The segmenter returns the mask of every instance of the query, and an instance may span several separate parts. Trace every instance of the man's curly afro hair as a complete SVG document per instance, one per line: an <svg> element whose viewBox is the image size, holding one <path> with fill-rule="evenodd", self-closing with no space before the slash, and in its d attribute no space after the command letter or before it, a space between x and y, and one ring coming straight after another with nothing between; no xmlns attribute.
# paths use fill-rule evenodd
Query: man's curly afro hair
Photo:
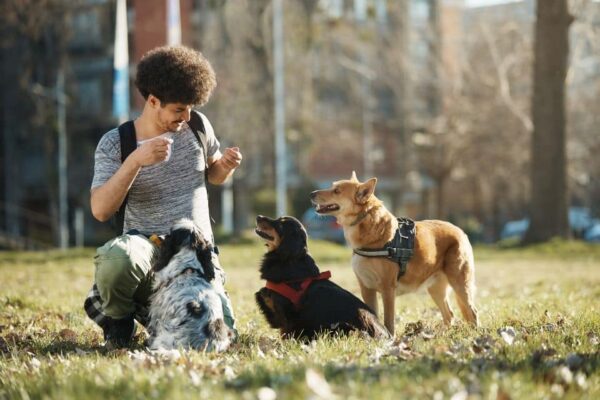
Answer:
<svg viewBox="0 0 600 400"><path fill-rule="evenodd" d="M142 96L146 99L151 94L158 98L162 105L169 103L178 103L189 105L202 106L208 101L216 85L216 76L209 62L200 52L184 46L165 46L151 50L144 55L138 64L135 83Z"/></svg>

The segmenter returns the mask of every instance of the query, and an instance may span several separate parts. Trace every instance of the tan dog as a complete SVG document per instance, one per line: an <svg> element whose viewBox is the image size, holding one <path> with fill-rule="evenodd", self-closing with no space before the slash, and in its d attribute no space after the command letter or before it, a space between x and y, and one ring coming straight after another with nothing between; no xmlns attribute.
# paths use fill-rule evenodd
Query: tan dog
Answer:
<svg viewBox="0 0 600 400"><path fill-rule="evenodd" d="M445 324L450 324L454 316L446 300L450 286L454 290L459 307L465 320L474 325L478 324L477 310L474 305L475 284L473 251L468 238L461 229L447 222L436 220L416 221L414 253L407 266L406 273L398 280L399 264L385 257L366 257L355 254L352 257L352 267L359 283L362 296L367 305L377 312L377 292L381 293L384 307L384 323L390 333L394 334L395 296L414 291L422 287L426 288L441 312ZM335 216L339 224L343 227L346 240L353 249L381 249L394 237L398 224L397 220L374 195L377 178L372 178L363 183L359 182L354 171L351 179L334 182L330 189L314 191L310 196L319 214L329 214Z"/></svg>

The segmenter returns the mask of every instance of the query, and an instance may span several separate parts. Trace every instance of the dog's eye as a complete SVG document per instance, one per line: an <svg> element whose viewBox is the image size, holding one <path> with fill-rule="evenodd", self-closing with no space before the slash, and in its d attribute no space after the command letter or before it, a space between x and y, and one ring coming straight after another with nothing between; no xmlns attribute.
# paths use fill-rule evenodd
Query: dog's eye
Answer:
<svg viewBox="0 0 600 400"><path fill-rule="evenodd" d="M196 301L192 301L192 302L187 303L187 309L190 315L194 317L198 318L202 316L204 312L204 309L202 304Z"/></svg>
<svg viewBox="0 0 600 400"><path fill-rule="evenodd" d="M335 195L336 194L340 194L340 192L341 192L339 188L336 187L334 190Z"/></svg>

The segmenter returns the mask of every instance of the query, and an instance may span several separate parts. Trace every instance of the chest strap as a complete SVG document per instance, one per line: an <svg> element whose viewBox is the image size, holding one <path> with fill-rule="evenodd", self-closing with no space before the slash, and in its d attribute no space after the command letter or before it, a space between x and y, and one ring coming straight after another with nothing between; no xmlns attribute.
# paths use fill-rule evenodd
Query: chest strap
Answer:
<svg viewBox="0 0 600 400"><path fill-rule="evenodd" d="M411 258L414 252L415 233L416 233L414 221L408 218L401 217L396 219L398 220L398 226L393 239L385 244L383 248L377 249L353 249L353 253L366 257L384 257L396 262L399 266L399 271L397 277L398 281L406 272L407 265Z"/></svg>
<svg viewBox="0 0 600 400"><path fill-rule="evenodd" d="M319 275L299 280L289 281L278 283L267 281L265 287L285 297L293 303L296 309L298 309L302 298L307 290L314 281L321 280L328 280L331 276L331 271L325 271ZM300 283L300 288L296 289L290 286L289 283Z"/></svg>

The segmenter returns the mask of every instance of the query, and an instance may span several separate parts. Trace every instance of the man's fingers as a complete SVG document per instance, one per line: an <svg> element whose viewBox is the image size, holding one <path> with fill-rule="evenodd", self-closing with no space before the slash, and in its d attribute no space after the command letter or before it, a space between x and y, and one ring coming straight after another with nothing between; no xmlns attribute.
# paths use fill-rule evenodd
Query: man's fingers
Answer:
<svg viewBox="0 0 600 400"><path fill-rule="evenodd" d="M223 159L223 161L226 167L230 169L232 169L236 168L240 165L241 161L241 159L232 159L228 157L224 156Z"/></svg>
<svg viewBox="0 0 600 400"><path fill-rule="evenodd" d="M167 149L169 146L169 142L158 142L158 140L156 146L155 144L155 149Z"/></svg>
<svg viewBox="0 0 600 400"><path fill-rule="evenodd" d="M228 160L230 160L237 163L242 160L242 154L238 151L236 150L239 148L227 148L223 156Z"/></svg>

